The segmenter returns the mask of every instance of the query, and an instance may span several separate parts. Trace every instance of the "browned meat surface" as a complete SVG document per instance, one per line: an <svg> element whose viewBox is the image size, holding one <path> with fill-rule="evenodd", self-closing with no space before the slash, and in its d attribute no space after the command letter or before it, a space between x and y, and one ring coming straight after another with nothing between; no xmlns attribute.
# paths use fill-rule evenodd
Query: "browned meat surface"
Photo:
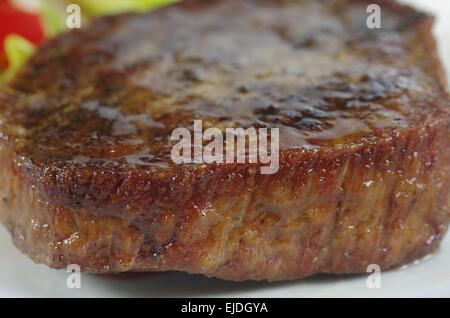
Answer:
<svg viewBox="0 0 450 318"><path fill-rule="evenodd" d="M445 233L450 217L450 101L431 31L432 18L393 1L379 1L187 0L173 6L143 15L132 14L101 18L83 30L71 32L45 43L10 86L0 92L0 216L17 246L35 261L58 269L76 263L88 272L160 271L183 271L234 280L286 280L322 273L364 273L369 264L379 264L384 270L432 253ZM257 164L217 164L175 165L170 158L169 134L177 127L192 127L193 119L202 119L206 127L280 127L281 152L279 172L271 176L257 173ZM369 30L365 25L367 3L381 3L383 11L383 29Z"/></svg>

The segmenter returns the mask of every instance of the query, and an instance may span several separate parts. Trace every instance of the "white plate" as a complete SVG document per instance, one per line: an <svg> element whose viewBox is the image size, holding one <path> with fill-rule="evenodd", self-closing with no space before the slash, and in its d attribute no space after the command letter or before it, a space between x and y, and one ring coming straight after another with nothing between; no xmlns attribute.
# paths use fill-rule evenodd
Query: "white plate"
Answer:
<svg viewBox="0 0 450 318"><path fill-rule="evenodd" d="M55 271L41 265L36 265L13 246L5 230L0 228L0 297L450 297L450 235L446 238L439 251L432 256L405 268L381 273L381 289L367 289L367 275L333 277L321 276L293 282L277 283L259 283L253 282L235 283L180 273L159 273L115 275L100 276L81 274L81 289L68 289L66 283L68 275L65 271ZM444 19L450 15L450 1L434 0L404 0L407 2L416 4L435 13L439 17L436 26L436 34L440 42L440 51L450 71L450 19Z"/></svg>

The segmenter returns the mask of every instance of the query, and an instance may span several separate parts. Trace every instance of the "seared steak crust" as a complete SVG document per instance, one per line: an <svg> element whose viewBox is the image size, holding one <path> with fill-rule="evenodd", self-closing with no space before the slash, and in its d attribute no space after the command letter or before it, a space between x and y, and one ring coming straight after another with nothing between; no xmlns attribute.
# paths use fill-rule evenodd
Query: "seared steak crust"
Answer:
<svg viewBox="0 0 450 318"><path fill-rule="evenodd" d="M98 19L86 29L65 34L45 44L19 74L10 88L0 91L0 169L0 215L18 247L36 261L58 269L76 263L88 272L160 271L177 270L234 280L276 280L293 279L320 273L364 273L369 264L378 264L385 270L431 253L445 234L449 220L450 154L450 98L431 34L432 18L391 1L377 1L383 8L383 29L370 30L365 26L367 1L187 0L164 9L140 15L128 14ZM170 132L177 127L191 127L194 119L202 119L206 127L280 127L281 152L279 173L261 176L257 164L233 164L175 165L170 158Z"/></svg>

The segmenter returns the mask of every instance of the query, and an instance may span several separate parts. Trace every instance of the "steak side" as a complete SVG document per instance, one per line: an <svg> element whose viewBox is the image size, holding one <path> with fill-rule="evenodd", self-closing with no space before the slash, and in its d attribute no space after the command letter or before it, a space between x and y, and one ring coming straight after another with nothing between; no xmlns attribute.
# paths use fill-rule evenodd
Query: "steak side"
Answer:
<svg viewBox="0 0 450 318"><path fill-rule="evenodd" d="M136 271L183 271L232 280L290 280L320 273L344 274L365 272L369 264L378 264L385 270L433 253L445 233L450 219L450 97L431 33L432 17L391 1L289 1L187 0L169 7L142 15L130 14L100 18L83 30L67 33L43 45L10 86L0 91L0 217L19 249L36 261L57 269L76 263L85 271L96 273ZM191 127L194 119L202 119L205 127L271 127L280 128L280 170L274 175L258 174L260 164L215 164L175 165L170 158L170 133L177 127ZM367 3L378 2L383 10L383 29L369 30L365 25Z"/></svg>

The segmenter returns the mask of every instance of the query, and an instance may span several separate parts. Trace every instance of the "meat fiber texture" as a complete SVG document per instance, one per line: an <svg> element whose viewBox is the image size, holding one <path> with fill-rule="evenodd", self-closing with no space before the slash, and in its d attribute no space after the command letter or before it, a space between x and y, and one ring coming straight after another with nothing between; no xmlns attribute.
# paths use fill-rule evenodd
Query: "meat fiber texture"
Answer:
<svg viewBox="0 0 450 318"><path fill-rule="evenodd" d="M102 17L83 29L66 33L44 44L8 87L0 90L0 216L18 248L35 261L58 269L77 263L85 272L100 273L139 271L182 271L233 280L291 280L320 273L345 274L365 272L369 264L377 264L384 270L404 264L434 252L445 233L449 222L450 154L450 97L431 33L434 18L392 1L369 1L382 7L382 29L369 29L366 25L368 1L187 0L153 12ZM205 127L263 127L280 129L280 168L275 175L258 174L259 164L176 164L171 160L169 136L176 127L192 127L193 119L202 119Z"/></svg>

